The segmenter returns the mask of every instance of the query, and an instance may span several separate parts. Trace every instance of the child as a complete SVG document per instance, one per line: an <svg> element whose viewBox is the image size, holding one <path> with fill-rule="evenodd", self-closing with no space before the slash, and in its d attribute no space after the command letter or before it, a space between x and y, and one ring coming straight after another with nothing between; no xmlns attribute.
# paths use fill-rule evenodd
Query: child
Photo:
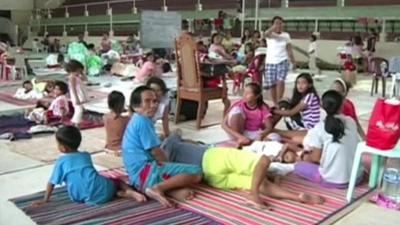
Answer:
<svg viewBox="0 0 400 225"><path fill-rule="evenodd" d="M83 105L87 100L85 91L83 85L83 81L87 80L86 76L83 73L84 67L79 61L75 60L70 60L66 66L66 70L68 73L68 80L69 92L74 109L74 113L71 121L74 125L78 126L82 119L84 110Z"/></svg>
<svg viewBox="0 0 400 225"><path fill-rule="evenodd" d="M69 107L68 100L66 96L67 92L68 92L68 88L67 84L61 81L56 81L54 87L54 94L56 98L53 100L47 110L45 110L42 108L36 108L31 112L29 114L27 118L39 124L42 123L47 124L50 122L58 121L62 121L68 115L69 111Z"/></svg>
<svg viewBox="0 0 400 225"><path fill-rule="evenodd" d="M40 93L39 93L33 89L33 85L31 81L27 80L23 82L22 87L23 88L19 88L14 95L14 98L25 100L40 99L44 96Z"/></svg>
<svg viewBox="0 0 400 225"><path fill-rule="evenodd" d="M342 108L342 114L350 117L353 118L356 123L357 127L358 134L359 134L362 140L365 140L365 133L359 122L354 104L353 103L349 98L346 98L351 87L351 84L347 83L342 79L341 78L337 78L332 85L331 89L335 90L343 95L344 99L343 105Z"/></svg>
<svg viewBox="0 0 400 225"><path fill-rule="evenodd" d="M272 127L271 114L268 106L264 103L263 99L261 86L256 83L248 83L245 87L242 99L234 103L229 110L222 123L222 128L237 142L237 146L249 145L252 140L261 140L271 131Z"/></svg>
<svg viewBox="0 0 400 225"><path fill-rule="evenodd" d="M143 83L150 77L154 76L156 65L154 61L154 57L152 53L147 53L146 55L144 64L141 67L139 71L135 76L134 82L139 83Z"/></svg>
<svg viewBox="0 0 400 225"><path fill-rule="evenodd" d="M66 184L69 196L72 201L79 203L85 203L91 205L97 205L105 203L112 200L115 196L132 198L139 202L143 202L146 201L146 197L132 189L132 188L122 181L113 180L100 175L96 170L93 165L90 154L86 152L80 152L78 149L82 139L80 131L75 126L66 126L58 129L56 133L56 138L58 145L58 149L63 155L58 158L56 162L51 176L49 182L48 182L44 199L33 203L32 206L38 206L49 202L55 185L60 185L65 182Z"/></svg>
<svg viewBox="0 0 400 225"><path fill-rule="evenodd" d="M331 90L324 93L322 97L322 108L326 111L327 115L324 121L319 122L314 128L310 129L304 139L303 146L308 153L303 155L304 162L298 162L295 166L295 173L300 176L326 187L333 188L347 188L350 179L353 162L356 152L357 146L359 139L356 134L357 128L354 120L349 117L341 115L341 110L343 103L343 95L333 90ZM358 175L358 182L362 180L362 167L360 167Z"/></svg>
<svg viewBox="0 0 400 225"><path fill-rule="evenodd" d="M317 72L319 75L319 70L316 64L317 50L317 41L316 43L317 38L316 35L311 35L310 38L309 51L308 49L309 59L309 66L310 72L312 76L316 75Z"/></svg>
<svg viewBox="0 0 400 225"><path fill-rule="evenodd" d="M354 62L353 63L353 59L351 55L352 54L348 54L343 66L344 68L344 72L343 76L345 81L351 84L352 86L356 84L356 75L357 71L356 70L357 68Z"/></svg>
<svg viewBox="0 0 400 225"><path fill-rule="evenodd" d="M147 81L146 86L147 86L153 89L156 94L158 101L159 102L157 111L154 117L152 118L153 122L155 122L160 119L162 120L163 132L163 136L164 138L168 137L170 133L169 124L169 117L168 119L169 111L169 105L170 103L168 95L168 89L166 86L165 82L161 79L157 77L152 77Z"/></svg>
<svg viewBox="0 0 400 225"><path fill-rule="evenodd" d="M116 91L112 91L108 96L108 106L111 112L108 113L103 116L103 119L106 131L106 152L111 153L117 156L119 156L121 152L121 148L122 140L124 133L126 127L130 119L130 116L124 116L121 114L125 112L125 99L124 95L120 92Z"/></svg>
<svg viewBox="0 0 400 225"><path fill-rule="evenodd" d="M307 131L315 126L319 122L320 118L320 101L316 90L313 84L313 79L309 73L302 73L297 76L295 83L295 87L293 91L293 95L290 101L290 109L276 109L273 111L274 115L286 117L285 121L296 126L288 126L288 129L293 129L285 132L279 132L283 137L291 139L300 143L302 143L302 138L306 135ZM289 122L290 118L296 115L296 114L300 114L301 116L300 122L292 123Z"/></svg>

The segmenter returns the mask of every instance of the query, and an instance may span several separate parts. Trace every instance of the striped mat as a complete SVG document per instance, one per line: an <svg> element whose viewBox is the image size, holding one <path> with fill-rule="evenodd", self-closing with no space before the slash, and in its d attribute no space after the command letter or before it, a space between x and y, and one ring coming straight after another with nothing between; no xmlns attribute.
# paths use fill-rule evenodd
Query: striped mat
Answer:
<svg viewBox="0 0 400 225"><path fill-rule="evenodd" d="M298 192L308 192L323 196L327 201L322 205L308 205L286 200L278 200L263 196L263 200L271 206L273 210L260 210L246 206L244 202L245 191L225 191L202 185L195 187L196 193L196 198L190 201L179 203L179 209L169 209L163 208L157 203L153 201L146 204L140 205L128 200L117 200L98 208L91 207L80 204L70 203L64 188L57 189L53 202L34 211L27 210L26 206L34 200L42 198L43 193L17 198L11 200L38 224L145 224L176 224L181 222L185 224L207 224L212 223L217 224L240 225L275 224L279 225L320 224L341 211L348 206L345 199L346 190L326 189L318 186L293 175L289 175L281 180L281 187ZM116 169L103 172L108 177L127 179L124 170ZM355 197L360 198L371 192L365 183L356 189Z"/></svg>

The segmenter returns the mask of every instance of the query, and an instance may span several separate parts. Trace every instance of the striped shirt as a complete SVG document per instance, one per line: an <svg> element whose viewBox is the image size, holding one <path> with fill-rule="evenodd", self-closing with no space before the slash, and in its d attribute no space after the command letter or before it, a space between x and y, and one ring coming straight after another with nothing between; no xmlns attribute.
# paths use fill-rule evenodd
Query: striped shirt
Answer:
<svg viewBox="0 0 400 225"><path fill-rule="evenodd" d="M320 104L318 96L317 96L313 93L308 93L304 98L303 96L302 102L306 104L306 108L301 113L304 126L304 128L309 129L313 128L320 120Z"/></svg>

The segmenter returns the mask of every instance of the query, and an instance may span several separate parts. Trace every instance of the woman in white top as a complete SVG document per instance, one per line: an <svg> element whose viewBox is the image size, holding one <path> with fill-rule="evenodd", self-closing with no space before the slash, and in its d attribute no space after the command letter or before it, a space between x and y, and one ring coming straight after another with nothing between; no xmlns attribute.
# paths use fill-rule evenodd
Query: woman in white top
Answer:
<svg viewBox="0 0 400 225"><path fill-rule="evenodd" d="M357 126L353 119L347 116L341 115L341 110L343 102L343 96L338 92L331 90L324 93L322 97L322 108L326 111L327 115L325 120L320 122L313 128L309 130L303 142L306 152L303 156L304 161L296 163L295 168L295 173L300 176L308 180L318 183L322 186L330 188L347 188L351 176L351 172L357 146L359 139L357 133ZM361 182L363 169L360 167L358 181Z"/></svg>
<svg viewBox="0 0 400 225"><path fill-rule="evenodd" d="M152 118L153 122L157 122L156 121L161 119L162 120L163 132L164 138L168 137L170 133L169 124L169 117L168 119L169 112L170 106L169 108L170 101L168 95L168 89L164 81L161 79L157 77L152 77L147 81L146 86L147 86L153 89L157 96L158 102L159 102L157 111L154 117Z"/></svg>
<svg viewBox="0 0 400 225"><path fill-rule="evenodd" d="M290 35L283 31L283 20L280 16L275 16L272 20L272 25L265 33L267 44L266 65L266 69L263 80L265 88L269 89L274 104L277 105L278 102L283 96L285 88L285 80L288 73L289 67L289 59L295 69L296 64L293 53L291 43Z"/></svg>

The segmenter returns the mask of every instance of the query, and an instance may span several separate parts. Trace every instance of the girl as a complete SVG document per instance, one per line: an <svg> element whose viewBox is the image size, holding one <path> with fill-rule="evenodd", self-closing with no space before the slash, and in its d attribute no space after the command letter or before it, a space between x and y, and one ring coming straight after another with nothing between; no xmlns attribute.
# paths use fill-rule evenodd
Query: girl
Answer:
<svg viewBox="0 0 400 225"><path fill-rule="evenodd" d="M212 35L212 43L209 48L209 57L212 59L218 60L231 64L235 64L236 62L236 60L229 54L226 51L222 44L222 37L217 33L216 33Z"/></svg>
<svg viewBox="0 0 400 225"><path fill-rule="evenodd" d="M145 57L145 61L143 65L141 67L139 71L136 75L134 81L134 82L139 83L143 83L150 77L154 76L156 65L154 61L154 57L153 53L147 53Z"/></svg>
<svg viewBox="0 0 400 225"><path fill-rule="evenodd" d="M165 82L161 79L157 77L152 77L147 81L146 86L147 86L151 88L155 91L158 101L159 102L157 111L154 117L152 118L154 122L155 122L160 119L162 120L163 132L164 138L168 137L170 133L169 124L169 117L168 119L169 111L169 104L168 89L166 86Z"/></svg>
<svg viewBox="0 0 400 225"><path fill-rule="evenodd" d="M103 119L106 131L106 144L105 149L107 153L113 154L120 157L121 151L121 147L123 135L130 118L130 116L125 116L121 115L125 112L125 97L121 92L117 91L112 91L108 96L108 105L110 112L104 115Z"/></svg>
<svg viewBox="0 0 400 225"><path fill-rule="evenodd" d="M242 99L234 103L229 110L222 123L222 127L237 143L238 147L250 144L252 140L262 140L272 129L271 114L268 106L264 103L263 99L261 86L256 83L248 83L245 87Z"/></svg>
<svg viewBox="0 0 400 225"><path fill-rule="evenodd" d="M355 108L354 104L353 103L350 99L346 98L351 87L351 84L347 83L342 79L341 78L337 78L332 85L331 89L336 91L340 93L344 98L344 100L342 108L342 114L350 117L356 122L358 134L359 134L362 140L365 140L365 133L359 122Z"/></svg>
<svg viewBox="0 0 400 225"><path fill-rule="evenodd" d="M343 63L344 71L343 76L345 81L353 85L357 83L356 82L357 67L353 61L351 54L347 54L344 64Z"/></svg>
<svg viewBox="0 0 400 225"><path fill-rule="evenodd" d="M283 136L292 140L302 142L302 138L304 137L308 130L312 128L319 122L320 118L320 101L316 90L313 84L313 79L309 73L301 73L296 79L292 99L291 98L289 109L276 109L273 111L274 115L286 117L293 117L300 114L301 118L300 123L296 123L295 126L289 127L288 128L294 131L278 132ZM291 118L285 118L286 122Z"/></svg>
<svg viewBox="0 0 400 225"><path fill-rule="evenodd" d="M69 93L74 109L74 113L71 121L74 125L79 127L79 123L81 122L83 115L84 110L83 105L87 100L86 93L84 88L83 81L87 81L87 77L83 74L84 66L79 61L75 60L70 60L66 66L66 70L68 73L68 81Z"/></svg>
<svg viewBox="0 0 400 225"><path fill-rule="evenodd" d="M250 41L251 41L252 36L250 31L247 27L244 31L244 33L241 39L241 44L243 45Z"/></svg>
<svg viewBox="0 0 400 225"><path fill-rule="evenodd" d="M326 120L320 122L313 128L309 130L304 140L303 144L308 153L303 155L303 161L295 164L295 173L300 176L308 180L318 183L322 186L333 188L347 188L350 179L353 161L359 139L356 134L357 130L356 123L349 117L340 115L343 102L343 96L335 90L329 90L322 97L322 106L327 114ZM359 183L362 178L362 168L359 169Z"/></svg>

